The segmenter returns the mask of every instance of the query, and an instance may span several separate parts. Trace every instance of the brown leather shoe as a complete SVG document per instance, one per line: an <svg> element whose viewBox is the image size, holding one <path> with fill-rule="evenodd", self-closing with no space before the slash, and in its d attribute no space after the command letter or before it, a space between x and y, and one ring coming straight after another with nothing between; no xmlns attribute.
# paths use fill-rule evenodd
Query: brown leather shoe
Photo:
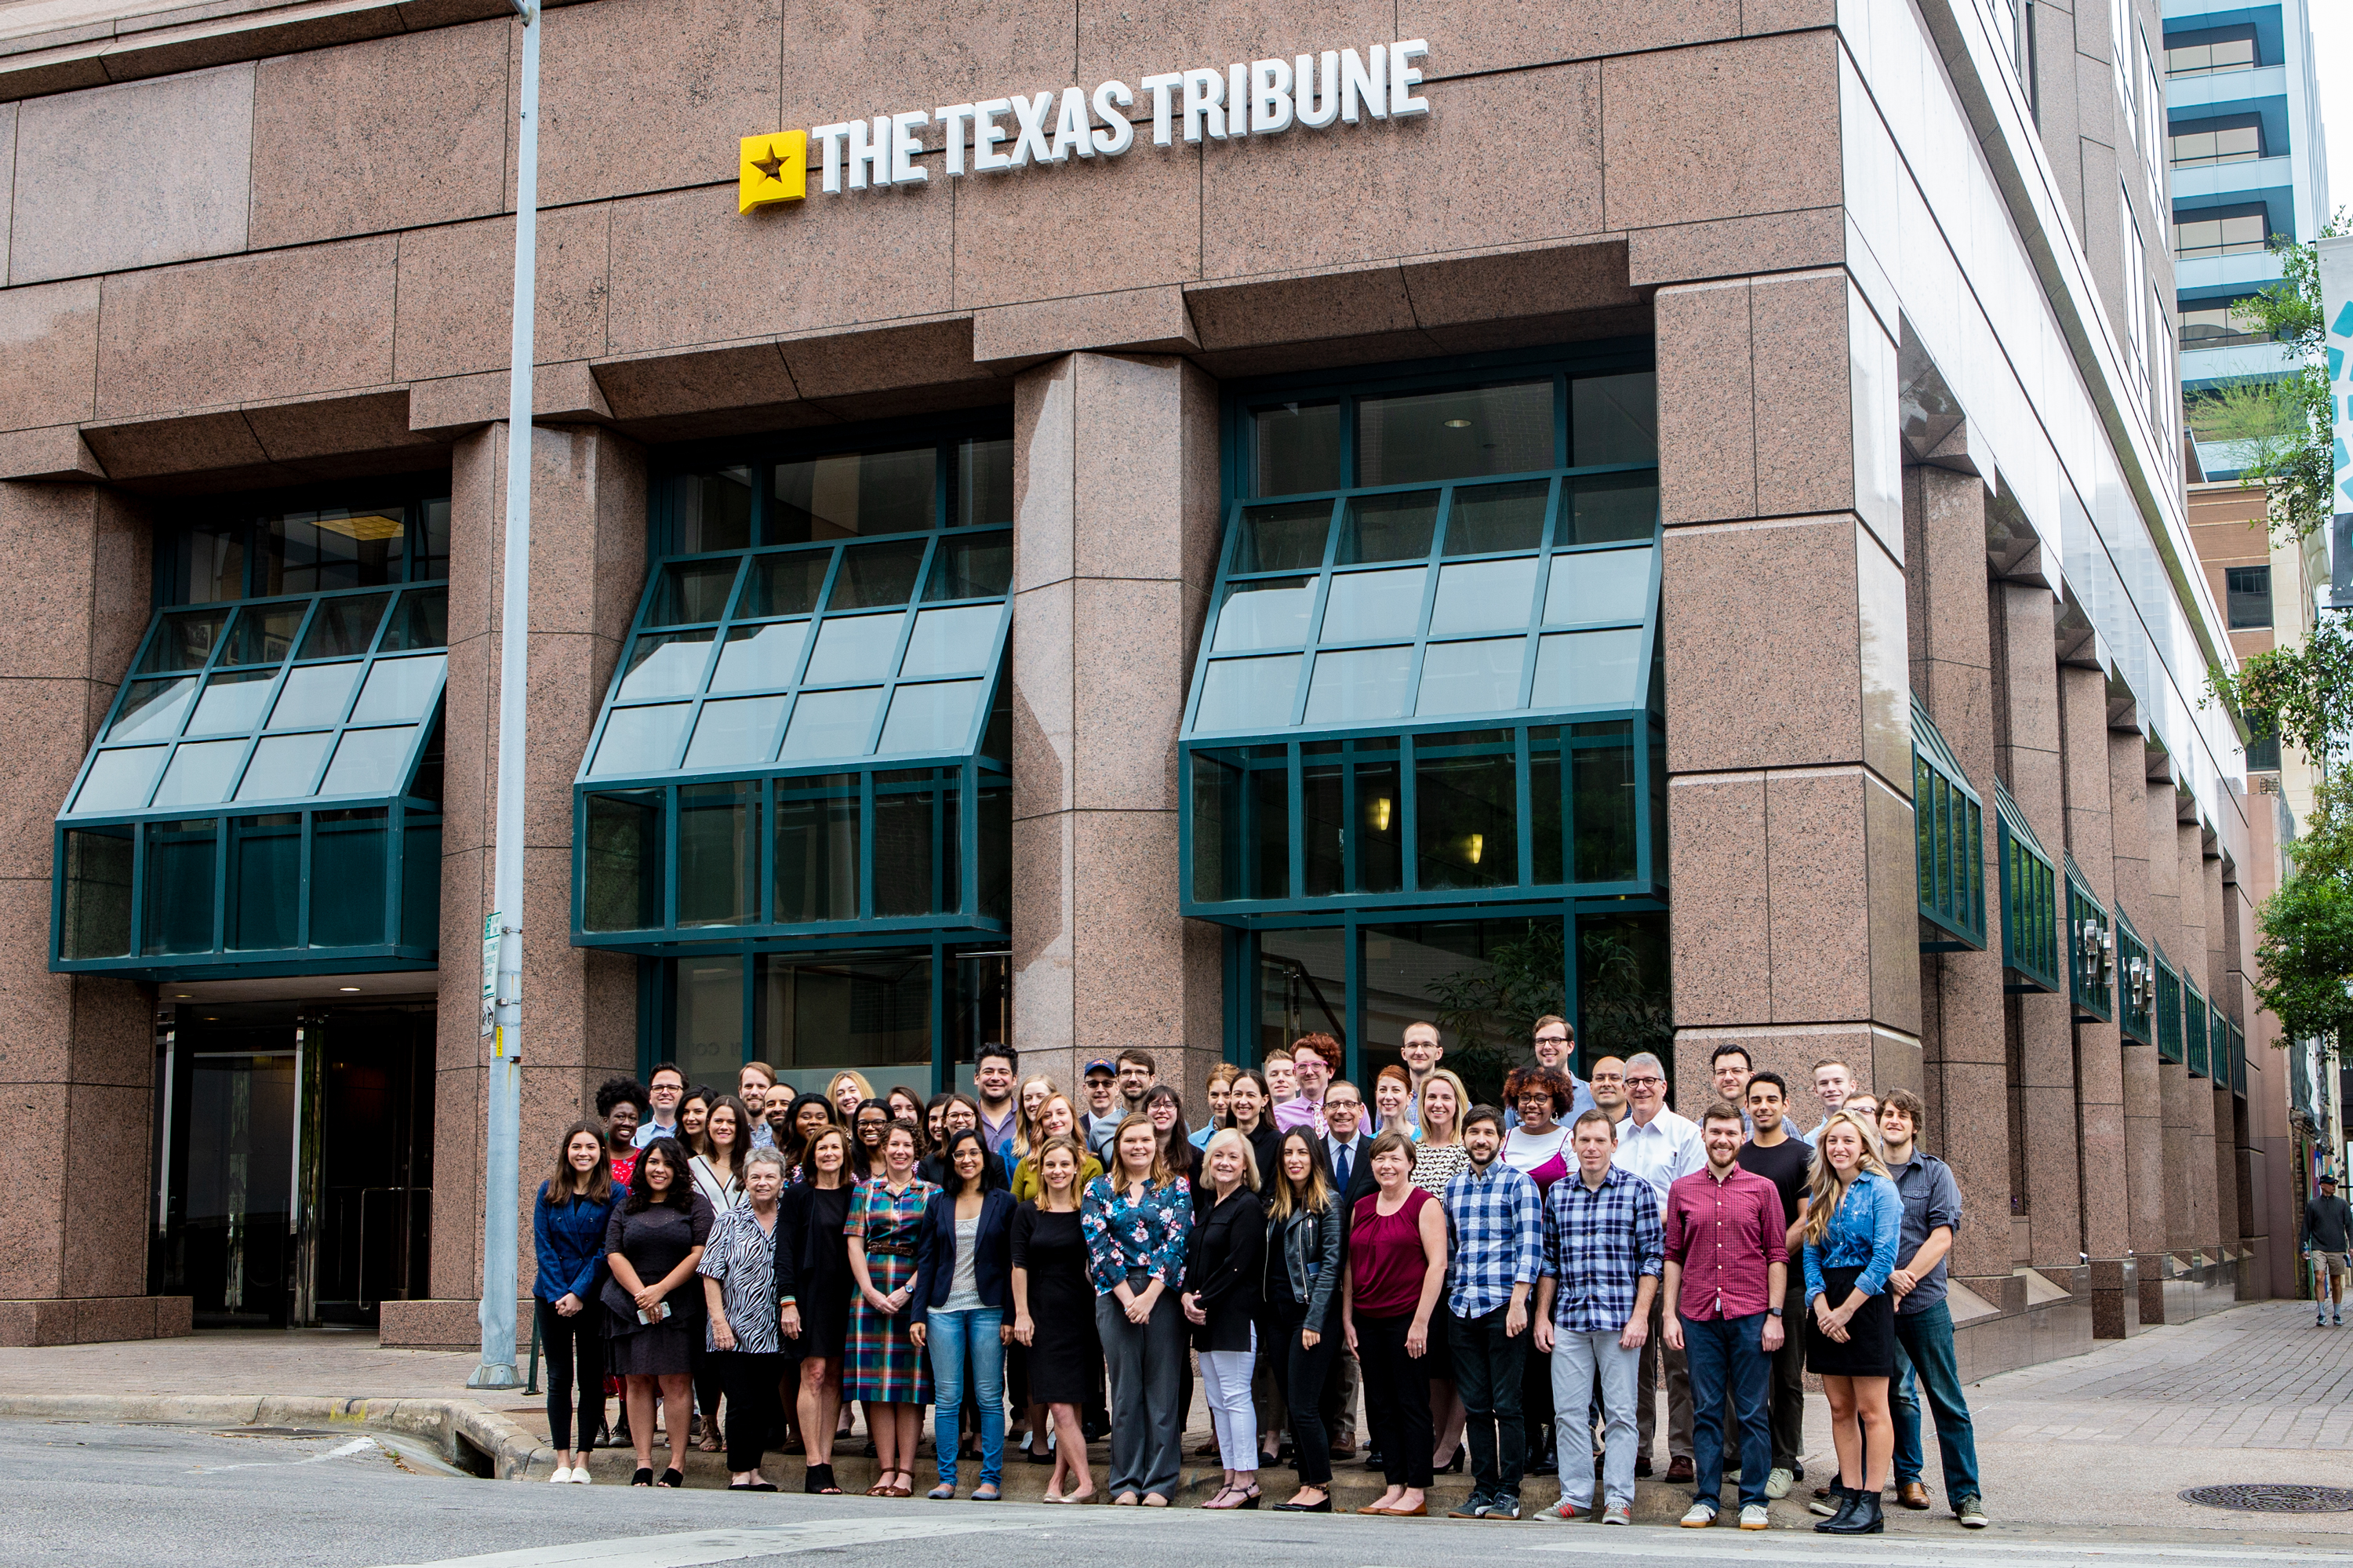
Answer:
<svg viewBox="0 0 2353 1568"><path fill-rule="evenodd" d="M1676 1457L1672 1459L1663 1479L1670 1484L1688 1484L1694 1479L1694 1460L1687 1457Z"/></svg>
<svg viewBox="0 0 2353 1568"><path fill-rule="evenodd" d="M1928 1492L1923 1482L1915 1480L1898 1484L1896 1500L1905 1508L1915 1510L1927 1510L1931 1505Z"/></svg>

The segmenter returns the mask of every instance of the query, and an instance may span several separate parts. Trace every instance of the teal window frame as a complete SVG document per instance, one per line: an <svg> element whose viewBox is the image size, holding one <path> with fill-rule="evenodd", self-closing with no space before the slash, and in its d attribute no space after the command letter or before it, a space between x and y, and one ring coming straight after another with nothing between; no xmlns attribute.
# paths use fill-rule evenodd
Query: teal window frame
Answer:
<svg viewBox="0 0 2353 1568"><path fill-rule="evenodd" d="M2058 916L2058 870L1998 775L1994 780L2000 891L2002 911L2002 950L2005 968L2018 978L2005 988L2011 992L2056 992L2063 989Z"/></svg>
<svg viewBox="0 0 2353 1568"><path fill-rule="evenodd" d="M1011 518L957 522L959 457L972 442L1009 446L1009 419L1001 415L871 425L817 437L684 446L661 456L651 482L647 583L575 781L572 943L649 956L891 948L1002 938L1009 930L1011 581L994 591L929 598L935 573L945 582L949 548L1002 540L1010 558ZM795 461L916 450L929 445L934 464L930 526L805 542L781 540L776 470ZM934 680L902 672L922 610L996 606L997 613L985 650L946 678L979 684L965 734L944 746L900 754L878 751L896 693ZM878 689L860 751L788 761L779 758L790 715L805 694ZM687 761L706 704L765 696L778 703L762 761L695 768ZM897 615L886 674L837 683L807 673L826 623L855 611ZM747 545L684 553L688 482L724 469L748 475ZM849 845L849 865L828 867L821 912L781 899L779 810L811 813L818 842ZM735 630L779 624L802 629L786 680L719 691L715 658ZM686 710L669 748L634 770L595 772L601 747L617 715L671 705ZM625 694L634 649L682 633L709 635L690 694ZM916 546L921 553L903 599L837 608L852 551ZM905 885L878 874L878 832L929 807L922 870L932 890L919 910L884 894ZM816 587L807 610L772 614L751 602L764 562L792 567ZM671 614L674 572L729 574L716 617ZM734 883L734 907L717 916L691 906L704 895L685 885L690 862ZM605 894L634 864L638 916L614 914L628 902ZM702 812L740 810L736 827L697 828ZM635 838L613 824L636 818Z"/></svg>
<svg viewBox="0 0 2353 1568"><path fill-rule="evenodd" d="M438 962L441 820L438 761L447 675L447 581L428 581L159 608L153 616L54 824L50 969L108 974L158 981L433 969ZM322 793L346 735L408 731L389 771L398 788ZM86 784L110 754L144 747L161 753L136 807L77 811ZM239 746L216 800L153 804L183 747ZM298 671L346 665L354 671L329 716L272 727L271 718ZM321 737L289 794L238 798L267 742L298 736ZM402 699L417 715L387 722L363 716L375 670L429 657L436 662L428 679ZM264 686L236 725L190 734L200 699L219 680ZM381 599L364 647L305 657L309 642L342 609ZM155 731L129 743L111 742L146 685L183 687ZM381 918L373 925L332 898L380 875ZM250 656L244 623L269 616L282 627L283 652ZM195 657L174 657L173 649L202 645Z"/></svg>
<svg viewBox="0 0 2353 1568"><path fill-rule="evenodd" d="M2155 977L2156 1017L2156 1042L2160 1062L2178 1065L2185 1062L2182 1022L2183 990L2180 976L2166 955L2161 944L2153 944L2152 962Z"/></svg>
<svg viewBox="0 0 2353 1568"><path fill-rule="evenodd" d="M1983 855L1983 801L1916 694L1912 699L1917 909L1923 927L1920 951L1984 950L1988 945Z"/></svg>
<svg viewBox="0 0 2353 1568"><path fill-rule="evenodd" d="M2207 1078L2211 1073L2210 1026L2211 1012L2208 1000L2185 975L2180 978L2182 999L2183 1058L2189 1077Z"/></svg>
<svg viewBox="0 0 2353 1568"><path fill-rule="evenodd" d="M2223 1016L2221 1022L2228 1032L2230 1056L2230 1088L2235 1097L2243 1100L2248 1097L2248 1076L2247 1057L2243 1030L2237 1022Z"/></svg>
<svg viewBox="0 0 2353 1568"><path fill-rule="evenodd" d="M1649 536L1581 545L1565 539L1570 498L1579 480L1656 476L1656 461L1571 465L1573 382L1651 370L1651 344L1642 340L1371 369L1352 377L1282 377L1234 386L1225 402L1223 533L1211 608L1187 697L1179 751L1181 913L1231 927L1321 925L1413 910L1559 914L1588 898L1659 898L1666 886L1664 723L1657 631L1661 542L1654 506ZM1354 480L1357 399L1545 378L1553 379L1553 466L1523 471L1266 495L1255 493L1255 412L1287 403L1338 403L1338 477ZM1430 649L1496 639L1524 639L1516 703L1484 711L1359 722L1309 723L1315 662L1377 644L1398 647L1409 658L1402 692L1415 694ZM1423 572L1409 630L1328 641L1317 636L1335 585L1353 575L1342 555L1352 505L1419 492L1438 494L1427 549L1373 569ZM1215 666L1229 663L1234 651L1216 648L1218 614L1236 593L1267 580L1305 585L1309 605L1297 640L1248 647L1246 658L1297 660L1283 713L1251 729L1202 728L1201 708ZM1638 631L1634 702L1584 707L1539 702L1534 693L1542 636L1571 624L1580 630ZM1534 557L1535 587L1525 625L1455 633L1433 630L1442 573L1451 566ZM1546 485L1542 538L1535 546L1466 556L1447 553L1457 492L1487 485ZM1548 622L1546 581L1556 561L1647 550L1641 602L1606 620ZM1493 821L1512 832L1509 865L1485 868L1487 832L1455 834L1424 795L1427 783L1449 768L1473 774L1483 762L1512 804ZM1244 559L1246 508L1330 506L1319 565L1261 570ZM1607 819L1616 841L1606 876L1583 876L1599 853L1581 855L1577 826L1579 763L1617 777L1623 797ZM1324 824L1340 823L1338 854L1313 855L1318 810L1334 808ZM1383 795L1366 793L1382 769L1392 779ZM1367 841L1392 871L1371 872ZM1365 814L1377 800L1388 809L1379 826Z"/></svg>
<svg viewBox="0 0 2353 1568"><path fill-rule="evenodd" d="M2147 947L2120 905L2114 911L2116 948L2116 1017L2122 1044L2156 1045L2156 968Z"/></svg>
<svg viewBox="0 0 2353 1568"><path fill-rule="evenodd" d="M2069 995L2077 1015L2104 1022L2115 1022L2116 940L2109 914L2071 855L2063 852L2067 914L2066 936Z"/></svg>

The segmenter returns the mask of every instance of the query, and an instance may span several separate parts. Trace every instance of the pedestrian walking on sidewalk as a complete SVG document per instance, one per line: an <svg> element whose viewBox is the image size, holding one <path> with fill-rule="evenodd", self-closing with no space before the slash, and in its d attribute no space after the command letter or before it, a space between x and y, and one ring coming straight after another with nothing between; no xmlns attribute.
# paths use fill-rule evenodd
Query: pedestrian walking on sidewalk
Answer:
<svg viewBox="0 0 2353 1568"><path fill-rule="evenodd" d="M1714 1525L1719 1510L1726 1448L1734 1448L1740 1468L1741 1529L1769 1528L1766 1491L1771 1452L1767 1406L1771 1356L1782 1342L1788 1252L1782 1202L1774 1183L1740 1167L1737 1157L1743 1140L1744 1115L1738 1104L1720 1099L1700 1118L1706 1165L1672 1183L1664 1217L1664 1333L1685 1354L1694 1413L1694 1498L1680 1523L1692 1528Z"/></svg>
<svg viewBox="0 0 2353 1568"><path fill-rule="evenodd" d="M1959 1376L1947 1294L1947 1261L1962 1213L1961 1192L1947 1165L1916 1148L1916 1130L1925 1118L1925 1102L1910 1090L1895 1089L1884 1097L1878 1114L1884 1160L1904 1203L1900 1245L1889 1288L1896 1302L1897 1365L1891 1403L1894 1430L1894 1470L1899 1503L1916 1511L1930 1507L1924 1480L1919 1404L1914 1373L1933 1408L1947 1497L1964 1528L1983 1528L1989 1521L1981 1501L1972 1421Z"/></svg>
<svg viewBox="0 0 2353 1568"><path fill-rule="evenodd" d="M557 1483L589 1484L588 1457L604 1415L605 1343L597 1315L589 1311L605 1272L604 1238L617 1196L610 1178L604 1128L596 1121L581 1121L568 1128L557 1146L555 1170L541 1185L533 1210L535 1259L534 1305L548 1372L547 1409L552 1445L558 1450L559 1465L551 1479Z"/></svg>
<svg viewBox="0 0 2353 1568"><path fill-rule="evenodd" d="M2316 1327L2322 1323L2324 1297L2330 1321L2340 1327L2348 1276L2348 1255L2353 1254L2353 1214L2346 1199L2338 1194L2336 1176L2324 1171L2317 1180L2318 1192L2305 1206L2303 1248L2314 1266L2316 1291Z"/></svg>
<svg viewBox="0 0 2353 1568"><path fill-rule="evenodd" d="M1836 1513L1815 1528L1834 1535L1883 1532L1882 1499L1894 1447L1887 1391L1896 1354L1892 1297L1887 1294L1900 1241L1903 1205L1880 1153L1877 1133L1859 1113L1843 1108L1831 1111L1817 1135L1805 1244L1808 1368L1821 1377L1831 1412L1833 1441L1841 1472L1833 1490L1840 1504Z"/></svg>
<svg viewBox="0 0 2353 1568"><path fill-rule="evenodd" d="M683 1461L690 1444L691 1352L703 1333L702 1293L695 1274L715 1218L710 1207L692 1189L685 1151L674 1138L658 1138L641 1150L628 1196L610 1215L605 1243L609 1276L601 1291L614 1369L624 1377L637 1464L631 1485L656 1485L650 1459L657 1397L669 1436L670 1461L658 1484L674 1488L683 1485Z"/></svg>
<svg viewBox="0 0 2353 1568"><path fill-rule="evenodd" d="M776 1270L778 1203L784 1179L783 1155L772 1147L754 1148L741 1163L742 1201L720 1213L698 1268L704 1281L708 1357L718 1373L726 1401L725 1444L731 1490L772 1492L777 1489L760 1474L760 1462L778 1414L778 1387L784 1362ZM714 1114L737 1101L723 1098Z"/></svg>

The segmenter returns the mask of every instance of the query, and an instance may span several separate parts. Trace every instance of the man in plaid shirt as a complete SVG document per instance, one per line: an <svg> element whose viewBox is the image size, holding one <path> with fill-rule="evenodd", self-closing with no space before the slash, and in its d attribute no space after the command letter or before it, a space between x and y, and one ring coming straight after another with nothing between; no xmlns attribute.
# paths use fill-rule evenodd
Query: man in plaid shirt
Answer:
<svg viewBox="0 0 2353 1568"><path fill-rule="evenodd" d="M1501 1112L1481 1105L1463 1118L1461 1135L1469 1164L1447 1184L1443 1198L1452 1234L1450 1341L1474 1473L1472 1495L1452 1517L1517 1520L1525 1455L1521 1393L1527 1345L1528 1296L1537 1276L1542 1248L1542 1197L1531 1178L1499 1159L1504 1135Z"/></svg>
<svg viewBox="0 0 2353 1568"><path fill-rule="evenodd" d="M1630 1524L1635 1477L1637 1371L1664 1261L1659 1202L1651 1182L1612 1165L1618 1130L1606 1112L1592 1109L1577 1118L1570 1138L1577 1172L1553 1184L1544 1204L1543 1258L1537 1287L1536 1350L1552 1355L1555 1410L1564 1412L1589 1410L1597 1378L1606 1421L1603 1524ZM1596 1477L1588 1442L1559 1442L1561 1499L1539 1518L1571 1522L1592 1505Z"/></svg>

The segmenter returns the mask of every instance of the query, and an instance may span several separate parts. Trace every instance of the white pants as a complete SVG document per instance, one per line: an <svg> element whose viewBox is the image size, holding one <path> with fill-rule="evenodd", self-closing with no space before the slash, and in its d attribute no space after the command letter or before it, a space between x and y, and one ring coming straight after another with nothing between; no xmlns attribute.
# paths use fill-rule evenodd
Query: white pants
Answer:
<svg viewBox="0 0 2353 1568"><path fill-rule="evenodd" d="M1255 1361L1255 1328L1251 1328L1252 1350L1242 1351L1202 1351L1199 1356L1206 1401L1225 1468L1239 1472L1256 1472L1261 1462L1251 1383Z"/></svg>

